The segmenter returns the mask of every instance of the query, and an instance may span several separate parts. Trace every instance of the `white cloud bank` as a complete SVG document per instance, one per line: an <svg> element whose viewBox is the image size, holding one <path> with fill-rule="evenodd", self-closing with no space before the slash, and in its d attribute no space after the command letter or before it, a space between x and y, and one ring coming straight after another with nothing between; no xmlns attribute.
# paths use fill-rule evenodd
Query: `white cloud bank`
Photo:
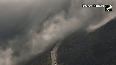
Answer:
<svg viewBox="0 0 116 65"><path fill-rule="evenodd" d="M2 44L0 47L1 47L0 52L0 65L17 65L22 62L30 59L35 56L40 54L45 51L48 47L54 44L54 42L65 37L73 32L78 31L81 29L82 30L92 31L93 30L100 27L102 25L103 25L116 16L116 7L114 7L113 8L113 12L106 12L105 13L104 8L82 8L82 4L113 4L113 6L115 6L116 5L116 1L112 0L105 1L99 0L95 1L85 0L19 0L4 0L4 2L1 0L0 1L0 10L1 10L0 13L1 13L0 17L2 17L0 22L0 32L1 32L0 36L1 41L0 43ZM1 38L3 35L4 39L2 38ZM4 45L5 49L3 47ZM7 41L9 42L4 42Z"/></svg>

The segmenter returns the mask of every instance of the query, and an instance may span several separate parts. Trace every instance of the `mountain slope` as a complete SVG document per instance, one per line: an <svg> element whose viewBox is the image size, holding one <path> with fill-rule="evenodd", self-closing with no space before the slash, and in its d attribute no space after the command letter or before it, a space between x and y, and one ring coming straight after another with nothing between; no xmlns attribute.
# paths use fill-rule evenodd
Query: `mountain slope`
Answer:
<svg viewBox="0 0 116 65"><path fill-rule="evenodd" d="M51 59L50 52L45 52L47 53L43 53L41 56L37 57L33 60L26 64L24 65L51 65Z"/></svg>
<svg viewBox="0 0 116 65"><path fill-rule="evenodd" d="M58 51L58 61L59 65L116 65L116 18L112 20L105 25L93 32L88 34L84 34L84 36L81 32L81 34L76 34L76 33L72 35L71 35L63 41L63 42Z"/></svg>

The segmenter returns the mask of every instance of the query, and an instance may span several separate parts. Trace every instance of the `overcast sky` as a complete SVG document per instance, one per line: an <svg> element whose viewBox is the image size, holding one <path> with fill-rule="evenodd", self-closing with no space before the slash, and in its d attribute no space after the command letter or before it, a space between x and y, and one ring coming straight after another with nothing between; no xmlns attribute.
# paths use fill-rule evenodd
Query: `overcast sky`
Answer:
<svg viewBox="0 0 116 65"><path fill-rule="evenodd" d="M24 61L28 61L29 60L35 56L40 54L45 51L48 47L53 45L55 41L65 38L68 35L76 31L84 30L88 32L92 31L107 23L110 20L116 16L116 1L114 0L71 0L0 0L0 65L17 65ZM82 4L112 4L113 6L113 11L111 12L106 12L105 13L104 8L82 8Z"/></svg>

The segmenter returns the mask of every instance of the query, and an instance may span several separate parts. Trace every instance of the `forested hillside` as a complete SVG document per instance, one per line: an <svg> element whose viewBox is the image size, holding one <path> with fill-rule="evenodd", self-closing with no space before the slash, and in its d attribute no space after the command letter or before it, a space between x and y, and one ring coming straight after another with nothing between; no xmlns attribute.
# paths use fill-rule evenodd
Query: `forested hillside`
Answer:
<svg viewBox="0 0 116 65"><path fill-rule="evenodd" d="M87 34L80 33L80 34L75 33L66 38L61 45L58 51L58 61L59 65L116 65L116 18L112 20L105 25L95 31L91 33Z"/></svg>

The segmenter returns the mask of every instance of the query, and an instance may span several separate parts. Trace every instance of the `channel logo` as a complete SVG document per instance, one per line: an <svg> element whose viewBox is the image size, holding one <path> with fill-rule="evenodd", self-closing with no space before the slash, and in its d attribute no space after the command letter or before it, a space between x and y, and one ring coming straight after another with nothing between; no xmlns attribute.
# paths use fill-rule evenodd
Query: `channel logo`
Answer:
<svg viewBox="0 0 116 65"><path fill-rule="evenodd" d="M102 8L100 7L105 8L105 11L112 11L112 5L105 4L107 5L95 4L87 5L83 4L82 7L87 7L85 8L90 7Z"/></svg>

